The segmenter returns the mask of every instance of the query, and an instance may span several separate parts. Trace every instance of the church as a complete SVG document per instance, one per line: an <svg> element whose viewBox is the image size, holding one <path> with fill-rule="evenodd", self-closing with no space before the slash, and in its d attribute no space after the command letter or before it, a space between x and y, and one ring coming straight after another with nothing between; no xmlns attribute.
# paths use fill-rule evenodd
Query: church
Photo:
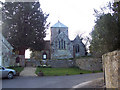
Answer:
<svg viewBox="0 0 120 90"><path fill-rule="evenodd" d="M86 54L86 50L85 46L79 36L78 37L78 34L74 40L70 40L68 34L68 27L60 22L59 20L58 22L51 27L51 36L50 40L45 41L45 46L44 50L43 50L39 53L42 55L40 55L42 59L47 60L45 59L53 60L66 59L77 58L75 57L85 56Z"/></svg>

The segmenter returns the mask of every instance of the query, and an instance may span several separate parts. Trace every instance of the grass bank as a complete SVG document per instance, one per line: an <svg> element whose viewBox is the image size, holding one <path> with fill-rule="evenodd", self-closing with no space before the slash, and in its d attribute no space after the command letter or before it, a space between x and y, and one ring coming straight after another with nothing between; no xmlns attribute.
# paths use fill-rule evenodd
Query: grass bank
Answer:
<svg viewBox="0 0 120 90"><path fill-rule="evenodd" d="M15 71L20 73L24 68L25 67L7 67L10 69L14 69Z"/></svg>
<svg viewBox="0 0 120 90"><path fill-rule="evenodd" d="M81 70L78 68L42 68L38 67L37 66L36 71L35 73L38 74L40 70L41 71L43 72L45 76L60 76L69 75L73 75L82 74L93 73L92 71L82 70ZM94 73L101 72L102 71L94 71Z"/></svg>

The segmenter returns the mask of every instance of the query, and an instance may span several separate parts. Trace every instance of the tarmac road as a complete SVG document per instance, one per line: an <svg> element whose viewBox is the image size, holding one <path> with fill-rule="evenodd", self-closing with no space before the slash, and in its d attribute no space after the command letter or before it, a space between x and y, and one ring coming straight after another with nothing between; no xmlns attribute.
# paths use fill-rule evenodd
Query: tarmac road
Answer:
<svg viewBox="0 0 120 90"><path fill-rule="evenodd" d="M81 83L82 83L93 80L98 78L102 78L103 77L103 73L93 73L91 74L82 74L78 75L62 76L45 76L41 77L35 76L24 76L24 77L22 76L16 77L13 79L3 79L2 82L2 88L72 88Z"/></svg>

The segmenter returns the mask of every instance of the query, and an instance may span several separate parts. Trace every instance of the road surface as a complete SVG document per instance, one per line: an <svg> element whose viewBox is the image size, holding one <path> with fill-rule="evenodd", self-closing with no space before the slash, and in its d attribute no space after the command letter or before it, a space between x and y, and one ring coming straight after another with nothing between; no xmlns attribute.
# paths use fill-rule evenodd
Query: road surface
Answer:
<svg viewBox="0 0 120 90"><path fill-rule="evenodd" d="M78 75L62 76L45 76L41 77L35 76L26 76L22 77L24 76L15 77L15 78L10 80L8 79L3 79L2 82L2 88L72 88L85 82L93 80L98 78L102 78L103 77L103 73L94 73L90 74L82 74Z"/></svg>

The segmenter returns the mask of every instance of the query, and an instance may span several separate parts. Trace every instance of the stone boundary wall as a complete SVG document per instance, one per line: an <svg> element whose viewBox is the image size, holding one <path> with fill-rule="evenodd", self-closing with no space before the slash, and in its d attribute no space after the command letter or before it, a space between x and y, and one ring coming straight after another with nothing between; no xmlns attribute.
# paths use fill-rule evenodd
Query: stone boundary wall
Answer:
<svg viewBox="0 0 120 90"><path fill-rule="evenodd" d="M105 74L105 76L106 88L120 88L120 50L118 51L117 49L116 51L110 52L106 54L105 53L102 57L103 62L103 66Z"/></svg>
<svg viewBox="0 0 120 90"><path fill-rule="evenodd" d="M76 66L77 66L81 69L84 70L97 71L101 71L102 69L102 59L100 58L96 58L86 57L82 57L84 58L80 57L82 58L76 60L75 62Z"/></svg>
<svg viewBox="0 0 120 90"><path fill-rule="evenodd" d="M75 60L42 60L42 62L41 62L43 65L46 64L47 61L47 64L54 68L63 68L74 67L75 65ZM30 62L31 62L31 65L34 66L40 66L40 61L35 60L31 60L31 61L28 61L28 62L30 66Z"/></svg>
<svg viewBox="0 0 120 90"><path fill-rule="evenodd" d="M72 67L76 64L74 64L74 60L48 60L47 64L52 66L54 68L62 67L65 68Z"/></svg>

